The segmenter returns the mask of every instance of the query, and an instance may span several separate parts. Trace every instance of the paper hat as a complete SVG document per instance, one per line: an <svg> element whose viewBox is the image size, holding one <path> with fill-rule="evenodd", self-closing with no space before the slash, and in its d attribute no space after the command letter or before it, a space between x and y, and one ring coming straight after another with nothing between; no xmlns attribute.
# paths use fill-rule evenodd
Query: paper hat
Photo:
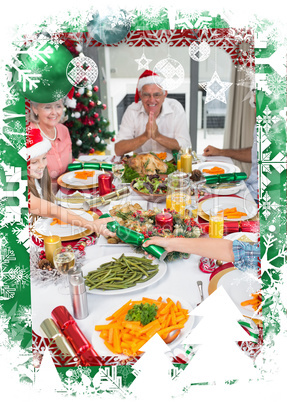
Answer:
<svg viewBox="0 0 287 402"><path fill-rule="evenodd" d="M135 103L139 103L137 102L140 100L139 93L144 85L155 84L160 85L161 81L162 83L162 78L157 74L150 70L145 70L141 75L138 80L135 97Z"/></svg>
<svg viewBox="0 0 287 402"><path fill-rule="evenodd" d="M31 129L27 134L27 140L26 144L27 148L27 157L28 159L32 159L44 154L48 152L51 148L51 142L47 139L42 137L41 133L39 129Z"/></svg>

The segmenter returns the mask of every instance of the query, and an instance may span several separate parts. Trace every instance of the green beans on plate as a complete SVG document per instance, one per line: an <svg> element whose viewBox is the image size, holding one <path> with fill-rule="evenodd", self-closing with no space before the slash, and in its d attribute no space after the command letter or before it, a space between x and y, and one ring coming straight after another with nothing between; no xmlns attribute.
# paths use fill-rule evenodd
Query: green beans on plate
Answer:
<svg viewBox="0 0 287 402"><path fill-rule="evenodd" d="M138 283L146 282L156 275L159 270L158 265L152 263L154 261L144 257L126 256L123 254L118 258L112 258L112 261L101 264L96 270L90 271L85 277L85 283L89 290L96 289L106 290L125 289L134 286Z"/></svg>

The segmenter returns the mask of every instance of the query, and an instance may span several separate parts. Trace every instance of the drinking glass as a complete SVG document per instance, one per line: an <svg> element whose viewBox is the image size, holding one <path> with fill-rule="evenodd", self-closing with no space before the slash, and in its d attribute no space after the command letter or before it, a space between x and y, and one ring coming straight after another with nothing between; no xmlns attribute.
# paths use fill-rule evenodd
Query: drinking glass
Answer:
<svg viewBox="0 0 287 402"><path fill-rule="evenodd" d="M63 275L63 283L58 289L61 294L69 294L68 273L70 271L75 269L75 255L73 250L72 247L61 247L57 249L56 249L53 254L53 259L54 265L58 272L62 275Z"/></svg>
<svg viewBox="0 0 287 402"><path fill-rule="evenodd" d="M196 185L195 186L191 185L190 192L190 200L189 204L187 208L189 216L193 218L195 222L198 222L198 189Z"/></svg>
<svg viewBox="0 0 287 402"><path fill-rule="evenodd" d="M114 184L116 190L120 187L121 183L121 177L122 177L124 173L125 167L124 163L119 162L115 162L112 167L112 170L114 178L113 184Z"/></svg>
<svg viewBox="0 0 287 402"><path fill-rule="evenodd" d="M168 209L172 209L171 201L172 193L175 192L180 192L188 194L190 193L190 181L189 176L185 173L177 171L178 172L171 173L167 178L167 183L166 204L166 208Z"/></svg>
<svg viewBox="0 0 287 402"><path fill-rule="evenodd" d="M190 200L190 195L185 193L181 191L174 191L171 195L171 208L177 212L182 216L184 216L186 212L186 209L189 204Z"/></svg>
<svg viewBox="0 0 287 402"><path fill-rule="evenodd" d="M211 208L209 216L209 237L214 238L221 238L223 237L224 225L224 214L223 210L219 210L219 208Z"/></svg>

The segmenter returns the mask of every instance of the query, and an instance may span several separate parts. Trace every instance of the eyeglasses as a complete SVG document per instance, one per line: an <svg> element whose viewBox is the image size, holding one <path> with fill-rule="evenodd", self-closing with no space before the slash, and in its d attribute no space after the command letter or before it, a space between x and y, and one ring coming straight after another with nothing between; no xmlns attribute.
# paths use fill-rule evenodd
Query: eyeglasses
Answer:
<svg viewBox="0 0 287 402"><path fill-rule="evenodd" d="M142 93L141 96L144 99L150 99L152 97L155 99L159 99L162 95L163 97L163 93L156 93L152 94L146 93Z"/></svg>

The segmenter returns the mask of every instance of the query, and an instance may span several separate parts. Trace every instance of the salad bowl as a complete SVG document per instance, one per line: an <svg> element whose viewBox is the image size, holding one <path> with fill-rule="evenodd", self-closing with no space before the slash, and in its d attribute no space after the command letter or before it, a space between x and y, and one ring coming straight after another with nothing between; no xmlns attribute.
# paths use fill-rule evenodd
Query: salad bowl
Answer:
<svg viewBox="0 0 287 402"><path fill-rule="evenodd" d="M144 199L150 202L160 203L165 202L166 198L167 186L166 181L167 175L153 174L155 175L148 175L134 179L131 183L130 186L133 191Z"/></svg>

